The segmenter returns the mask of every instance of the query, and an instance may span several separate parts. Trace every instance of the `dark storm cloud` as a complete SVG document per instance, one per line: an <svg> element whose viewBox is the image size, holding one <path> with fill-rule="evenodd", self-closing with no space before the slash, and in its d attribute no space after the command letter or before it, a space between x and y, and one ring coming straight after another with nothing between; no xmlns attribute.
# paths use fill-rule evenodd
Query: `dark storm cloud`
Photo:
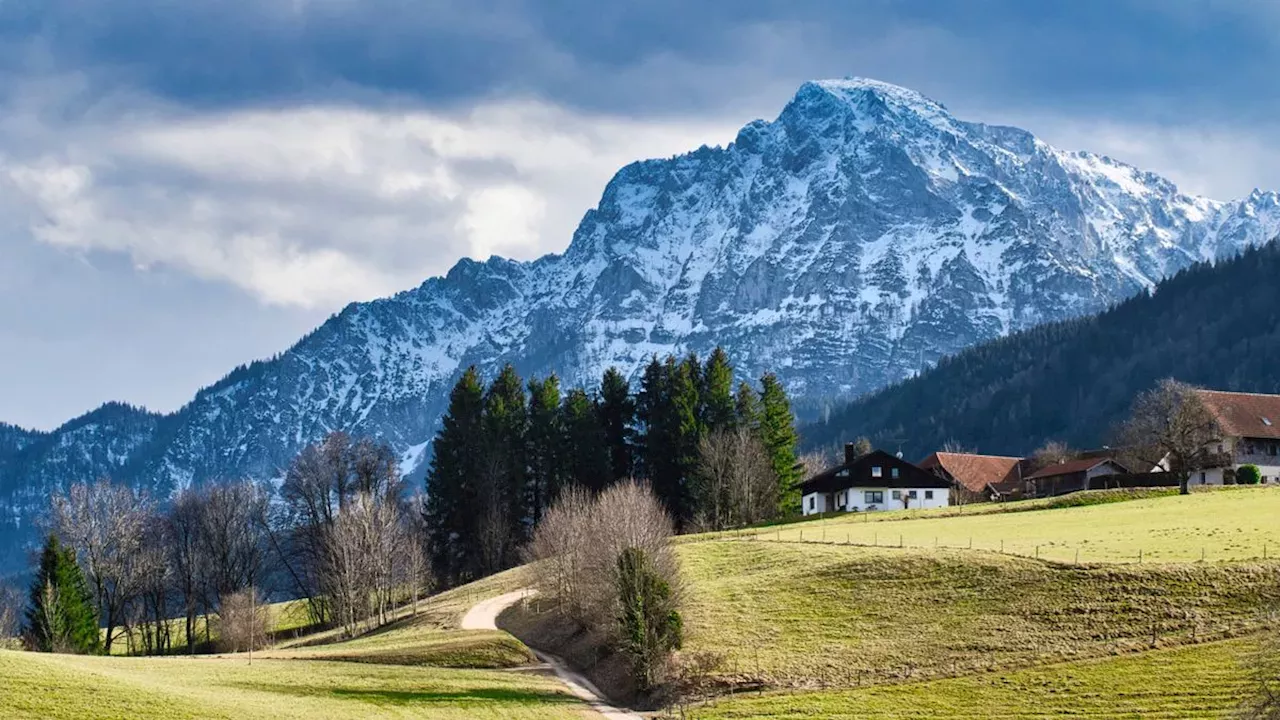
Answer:
<svg viewBox="0 0 1280 720"><path fill-rule="evenodd" d="M1276 41L1278 12L1266 3L1115 1L838 2L751 0L608 2L574 0L276 1L139 0L110 3L68 0L13 0L0 5L0 41L8 72L85 71L198 107L285 103L339 98L366 103L394 98L433 105L466 104L484 96L522 94L595 111L642 113L693 112L740 100L763 87L844 73L875 76L932 91L961 88L994 101L1016 100L1047 108L1083 103L1162 115L1178 111L1158 102L1175 93L1197 112L1266 113L1280 103L1271 70L1280 58Z"/></svg>

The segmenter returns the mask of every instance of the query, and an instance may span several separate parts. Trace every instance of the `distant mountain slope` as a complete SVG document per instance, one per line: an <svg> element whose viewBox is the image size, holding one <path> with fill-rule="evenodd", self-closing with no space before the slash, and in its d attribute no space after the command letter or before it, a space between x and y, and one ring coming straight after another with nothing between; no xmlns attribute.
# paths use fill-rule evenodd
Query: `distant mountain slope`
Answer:
<svg viewBox="0 0 1280 720"><path fill-rule="evenodd" d="M865 435L883 447L901 447L909 458L923 457L951 439L983 453L1024 454L1048 439L1064 440L1080 448L1108 443L1111 429L1125 417L1134 396L1167 376L1211 388L1270 393L1280 392L1280 246L1275 242L1214 265L1200 264L1099 315L1039 327L976 346L938 364L936 368L854 402L833 413L827 421L803 428L806 443L822 446Z"/></svg>
<svg viewBox="0 0 1280 720"><path fill-rule="evenodd" d="M704 147L679 157L633 163L617 172L564 251L530 262L462 260L445 275L387 299L350 306L277 358L239 369L170 416L131 415L118 409L71 423L48 438L46 452L24 451L0 480L9 497L39 498L56 486L105 473L164 492L189 484L239 476L274 477L302 445L335 428L382 436L410 458L421 459L456 375L473 362L489 375L510 361L524 374L557 372L570 383L593 383L610 364L635 373L652 354L727 348L745 376L775 369L803 407L860 395L911 375L950 354L1018 329L1097 311L1196 261L1227 255L1273 236L1280 227L1280 195L1260 192L1230 203L1188 196L1160 177L1094 154L1056 150L1024 130L960 121L941 105L912 91L868 79L806 82L773 122L753 121L725 148Z"/></svg>

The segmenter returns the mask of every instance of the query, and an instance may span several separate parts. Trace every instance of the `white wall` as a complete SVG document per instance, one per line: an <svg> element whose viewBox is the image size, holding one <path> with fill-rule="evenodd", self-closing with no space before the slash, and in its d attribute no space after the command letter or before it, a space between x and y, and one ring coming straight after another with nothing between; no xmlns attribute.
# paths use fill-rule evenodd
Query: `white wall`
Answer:
<svg viewBox="0 0 1280 720"><path fill-rule="evenodd" d="M802 497L802 515L808 515L826 512L830 509L827 505L828 494L824 493L810 493Z"/></svg>
<svg viewBox="0 0 1280 720"><path fill-rule="evenodd" d="M833 507L837 508L842 505L842 494L847 511L872 511L946 507L950 505L950 491L945 488L913 488L899 489L866 487L852 489L836 493L833 499ZM880 492L883 499L880 503L869 502L867 492ZM901 498L894 499L894 492L901 493ZM915 498L911 497L911 493L915 493Z"/></svg>

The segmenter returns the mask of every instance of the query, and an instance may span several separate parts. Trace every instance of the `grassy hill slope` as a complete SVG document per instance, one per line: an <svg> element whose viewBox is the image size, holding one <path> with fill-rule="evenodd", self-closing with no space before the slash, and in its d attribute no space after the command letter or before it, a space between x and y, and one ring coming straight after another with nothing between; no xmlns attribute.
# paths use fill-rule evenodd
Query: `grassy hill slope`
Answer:
<svg viewBox="0 0 1280 720"><path fill-rule="evenodd" d="M867 718L966 720L973 718L1032 718L1061 717L1098 719L1229 718L1247 690L1245 669L1253 644L1242 639L1128 656L1060 664L1005 673L995 673L935 681L887 685L840 691L746 695L718 701L695 710L691 716L700 720L725 720L743 718L849 720Z"/></svg>
<svg viewBox="0 0 1280 720"><path fill-rule="evenodd" d="M552 677L497 671L442 670L397 666L309 661L224 659L83 657L0 651L0 716L17 720L60 720L65 719L176 720L188 718L280 718L285 719L426 718L448 720L477 718L533 720L594 716Z"/></svg>
<svg viewBox="0 0 1280 720"><path fill-rule="evenodd" d="M1122 653L1233 636L1257 628L1258 608L1280 602L1280 564L1209 564L1073 567L1022 558L958 550L911 550L745 541L716 541L681 545L679 552L688 581L687 650L722 654L720 679L728 685L808 688L864 685L960 675Z"/></svg>
<svg viewBox="0 0 1280 720"><path fill-rule="evenodd" d="M943 509L850 514L746 532L740 535L765 541L845 543L922 548L943 547L995 551L1063 562L1100 563L1125 563L1146 562L1228 561L1274 559L1280 554L1280 486L1241 487L1182 495L1168 494L1125 501L1025 511L1046 506L1044 501L1026 501ZM1052 499L1051 504L1089 501L1091 497L1125 497L1110 490Z"/></svg>

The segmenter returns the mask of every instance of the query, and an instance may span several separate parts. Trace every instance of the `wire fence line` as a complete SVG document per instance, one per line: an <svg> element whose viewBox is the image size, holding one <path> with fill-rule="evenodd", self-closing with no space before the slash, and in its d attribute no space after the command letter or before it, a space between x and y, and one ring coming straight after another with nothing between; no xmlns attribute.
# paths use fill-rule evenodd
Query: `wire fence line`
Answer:
<svg viewBox="0 0 1280 720"><path fill-rule="evenodd" d="M1271 562L1277 560L1275 549L1265 542L1253 555L1243 555L1235 551L1223 552L1206 544L1200 548L1199 556L1169 558L1140 547L1128 553L1067 546L1057 543L1038 543L1019 540L1007 543L1005 539L976 543L971 536L964 543L944 542L936 535L931 543L922 543L917 536L908 541L905 534L874 531L870 543L862 538L855 538L852 532L830 531L826 527L801 529L783 527L723 531L703 540L730 540L787 544L812 544L889 549L910 549L969 550L1044 561L1064 565L1132 564L1180 564L1200 562ZM1094 558L1081 551L1094 550Z"/></svg>

